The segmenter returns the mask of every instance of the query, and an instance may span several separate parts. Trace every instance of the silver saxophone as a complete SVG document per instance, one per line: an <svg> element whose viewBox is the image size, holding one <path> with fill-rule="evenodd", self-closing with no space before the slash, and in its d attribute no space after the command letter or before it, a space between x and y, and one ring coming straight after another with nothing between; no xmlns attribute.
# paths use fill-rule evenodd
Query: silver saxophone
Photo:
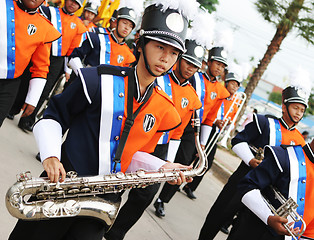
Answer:
<svg viewBox="0 0 314 240"><path fill-rule="evenodd" d="M207 166L204 153L200 145L199 137L200 125L200 119L194 116L195 142L199 157L198 162L193 169L189 168L179 169L162 169L154 171L139 170L132 173L124 173L120 172L107 175L101 175L86 177L80 177L74 172L68 172L64 182L53 183L47 178L38 178L32 177L29 171L17 175L17 182L9 188L6 194L6 206L10 214L14 217L25 220L41 220L55 218L79 216L85 216L94 217L103 221L109 228L113 223L119 210L120 202L113 202L104 199L99 196L100 194L115 193L134 188L143 188L156 183L160 183L173 180L179 178L180 171L187 177L192 177L204 174Z"/></svg>

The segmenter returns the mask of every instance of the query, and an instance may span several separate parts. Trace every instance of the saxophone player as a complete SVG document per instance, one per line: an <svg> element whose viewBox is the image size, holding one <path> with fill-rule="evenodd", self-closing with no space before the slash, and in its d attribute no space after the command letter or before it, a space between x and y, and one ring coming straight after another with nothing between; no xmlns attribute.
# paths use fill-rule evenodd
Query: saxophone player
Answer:
<svg viewBox="0 0 314 240"><path fill-rule="evenodd" d="M125 68L108 65L103 65L79 70L79 77L61 94L53 97L43 117L34 127L34 134L38 145L43 166L45 171L43 175L47 175L51 182L64 181L67 171L74 170L81 176L101 175L119 171L125 172L135 164L145 163L145 170L155 170L161 168L176 168L189 167L179 164L169 163L157 158L150 157L148 162L146 158L149 153L140 151L154 136L158 132L173 129L180 125L181 119L170 98L159 87L154 85L155 78L164 74L170 69L185 50L184 43L188 22L186 14L190 11L178 11L176 7L168 8L161 4L156 3L147 7L143 16L138 47L138 62L135 68ZM27 221L19 220L11 234L9 239L22 239L26 236L30 239L75 239L86 240L103 238L106 225L97 219L88 217L76 216L77 217L58 218L41 221ZM120 194L104 194L103 197L116 201L121 198ZM179 0L175 5L183 8L187 6L191 7L190 0L186 1ZM158 15L158 21L145 21L151 14ZM180 178L171 182L179 184L186 179L181 172ZM62 137L67 131L66 138L62 144Z"/></svg>
<svg viewBox="0 0 314 240"><path fill-rule="evenodd" d="M299 145L304 146L305 142L301 134L295 127L302 118L306 108L309 94L305 94L307 91L305 86L311 86L310 79L303 77L305 74L298 73L293 79L290 86L286 87L282 92L282 116L279 118L254 114L253 121L245 126L245 129L237 134L231 141L233 151L242 159L241 163L234 173L232 174L211 208L200 231L199 240L208 239L213 239L224 225L232 220L241 207L241 199L237 191L237 185L242 178L252 169L258 166L261 161L255 157L250 149L249 145L253 145L255 149L262 148L267 145L274 146L280 146L281 144L290 145ZM302 85L300 83L306 83Z"/></svg>

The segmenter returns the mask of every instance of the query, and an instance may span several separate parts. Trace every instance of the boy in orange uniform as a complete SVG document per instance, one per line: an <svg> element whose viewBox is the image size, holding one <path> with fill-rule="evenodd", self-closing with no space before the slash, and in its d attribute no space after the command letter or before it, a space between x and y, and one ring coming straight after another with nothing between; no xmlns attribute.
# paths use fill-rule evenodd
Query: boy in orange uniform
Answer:
<svg viewBox="0 0 314 240"><path fill-rule="evenodd" d="M129 7L122 7L118 10L117 15L117 27L113 31L109 33L103 28L98 28L95 33L88 33L88 37L83 43L81 47L75 49L71 55L69 61L69 65L74 71L77 75L77 70L83 67L82 61L84 60L84 66L97 66L101 64L108 64L116 66L128 67L132 63L136 61L135 57L128 46L125 44L125 39L131 32L135 27L136 23L136 14L134 10L128 6Z"/></svg>
<svg viewBox="0 0 314 240"><path fill-rule="evenodd" d="M38 101L45 84L49 65L50 43L60 37L60 33L54 29L51 24L37 13L37 8L41 5L43 1L34 1L25 0L21 1L1 0L0 9L1 13L0 28L2 35L0 42L1 51L0 56L0 127L9 112L17 94L21 79L20 77L31 60L32 63L30 84L26 98L24 98L22 103L24 111L23 116L27 116L32 113Z"/></svg>
<svg viewBox="0 0 314 240"><path fill-rule="evenodd" d="M52 98L43 118L37 122L34 128L34 134L38 144L43 165L49 179L53 182L63 181L67 171L74 170L80 175L98 175L128 171L135 165L143 161L147 170L156 170L161 167L168 168L187 167L180 164L168 163L140 150L160 131L165 131L176 128L181 122L180 118L170 98L158 87L154 85L155 78L170 70L184 50L184 42L188 21L180 12L175 9L167 8L159 4L153 4L146 8L142 21L142 29L138 47L140 53L138 63L135 68L125 68L107 65L103 65L79 70L79 78L72 82L64 92ZM69 236L73 239L85 240L90 239L99 240L103 238L106 226L103 222L96 218L88 217L78 216L28 222L20 220L11 234L10 239L20 239L25 235L32 239L64 239ZM121 197L119 193L100 195L105 199L118 201ZM181 177L172 182L180 184L186 179L181 173ZM150 17L159 15L159 22L152 22ZM185 7L186 1L179 0L177 5ZM175 21L166 21L169 15L174 16ZM67 132L66 140L62 144L62 135ZM180 26L180 31L173 31L177 26ZM56 231L49 231L52 225ZM168 35L175 36L174 39Z"/></svg>
<svg viewBox="0 0 314 240"><path fill-rule="evenodd" d="M202 107L202 105L195 91L188 81L188 80L199 68L203 54L196 56L194 52L195 48L200 47L194 41L186 40L185 47L187 50L177 62L175 70L163 76L157 77L156 84L167 93L174 103L174 105L180 116L182 122L180 126L172 131L160 132L155 135L150 144L148 144L141 149L142 151L153 152L153 155L171 162L175 161L171 156L167 155L169 139L170 141L180 142L180 139L186 126L190 121L193 111ZM142 215L144 211L152 201L159 188L160 184L156 184L143 188L135 188L130 191L127 201L120 210L116 220L109 232L105 234L106 239L123 239L125 235L129 230L139 219ZM175 153L177 149L173 149Z"/></svg>
<svg viewBox="0 0 314 240"><path fill-rule="evenodd" d="M40 12L48 19L49 19L56 29L61 33L62 33L62 37L56 41L52 43L51 51L49 72L47 78L47 82L42 93L37 105L34 111L31 115L26 118L22 117L19 122L18 126L23 130L32 131L32 127L35 121L36 116L43 103L48 96L54 85L58 79L64 72L65 64L64 66L66 57L70 55L74 48L78 47L81 41L82 34L86 32L86 28L80 19L74 14L82 5L82 0L66 0L63 8L47 7L44 6L40 7Z"/></svg>
<svg viewBox="0 0 314 240"><path fill-rule="evenodd" d="M225 77L225 86L229 93L230 93L230 97L223 99L215 119L213 115L208 124L211 124L212 128L209 138L204 140L202 144L206 146L205 149L210 149L206 152L208 164L208 167L205 173L211 168L217 148L217 144L212 142L211 141L214 136L215 138L218 130L217 128L221 129L224 125L227 120L229 127L234 127L229 125L231 121L232 121L238 110L237 103L233 103L235 99L235 95L240 86L241 80L232 72L228 72ZM191 199L196 199L196 197L193 192L194 192L202 180L204 175L200 176L196 176L191 183L185 185L183 188L187 195ZM232 110L229 108L233 104ZM212 144L208 146L209 142ZM226 114L228 114L227 119Z"/></svg>

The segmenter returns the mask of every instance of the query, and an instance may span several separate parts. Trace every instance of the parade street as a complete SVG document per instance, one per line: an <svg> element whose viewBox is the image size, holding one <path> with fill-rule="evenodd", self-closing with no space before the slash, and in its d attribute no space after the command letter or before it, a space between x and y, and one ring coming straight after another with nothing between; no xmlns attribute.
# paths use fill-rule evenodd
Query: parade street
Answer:
<svg viewBox="0 0 314 240"><path fill-rule="evenodd" d="M125 238L127 240L166 240L170 239L179 240L190 240L197 239L201 228L208 212L223 186L223 181L227 181L228 171L232 171L239 164L239 160L226 151L218 149L215 162L211 170L207 173L199 187L195 192L197 199L194 200L188 199L183 191L177 193L171 201L165 205L166 216L162 219L155 216L154 212L155 210L152 204L146 209L144 214L137 224L129 231ZM1 216L0 221L0 239L7 239L17 220L8 213L5 204L5 195L8 188L16 182L16 174L29 170L36 178L43 170L41 163L34 158L38 152L34 137L32 133L25 133L17 127L19 114L13 121L6 119L0 130L0 141L2 173L0 176L1 185L0 212ZM215 239L221 240L225 240L227 236L220 232ZM123 194L124 200L127 196L127 192ZM50 229L54 232L58 229ZM24 239L28 239L26 235Z"/></svg>

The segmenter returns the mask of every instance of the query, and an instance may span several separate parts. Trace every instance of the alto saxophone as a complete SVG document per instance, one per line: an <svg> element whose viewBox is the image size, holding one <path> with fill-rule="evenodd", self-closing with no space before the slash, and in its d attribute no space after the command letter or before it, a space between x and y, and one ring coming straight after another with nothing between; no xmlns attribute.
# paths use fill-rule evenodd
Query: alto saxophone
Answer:
<svg viewBox="0 0 314 240"><path fill-rule="evenodd" d="M206 167L205 155L200 145L199 139L200 123L199 118L195 118L194 123L196 148L200 157L198 163L195 168L173 169L164 169L153 171L139 170L132 173L124 173L120 172L107 175L101 175L86 177L78 177L75 172L68 172L64 182L53 183L47 178L33 178L29 172L20 173L17 177L17 182L9 188L6 194L6 206L10 214L14 217L25 220L41 220L55 218L79 216L85 216L94 217L103 221L108 228L112 225L118 212L120 202L114 203L97 196L101 194L114 193L133 188L143 188L149 185L174 180L178 178L181 171L187 178L204 174Z"/></svg>

